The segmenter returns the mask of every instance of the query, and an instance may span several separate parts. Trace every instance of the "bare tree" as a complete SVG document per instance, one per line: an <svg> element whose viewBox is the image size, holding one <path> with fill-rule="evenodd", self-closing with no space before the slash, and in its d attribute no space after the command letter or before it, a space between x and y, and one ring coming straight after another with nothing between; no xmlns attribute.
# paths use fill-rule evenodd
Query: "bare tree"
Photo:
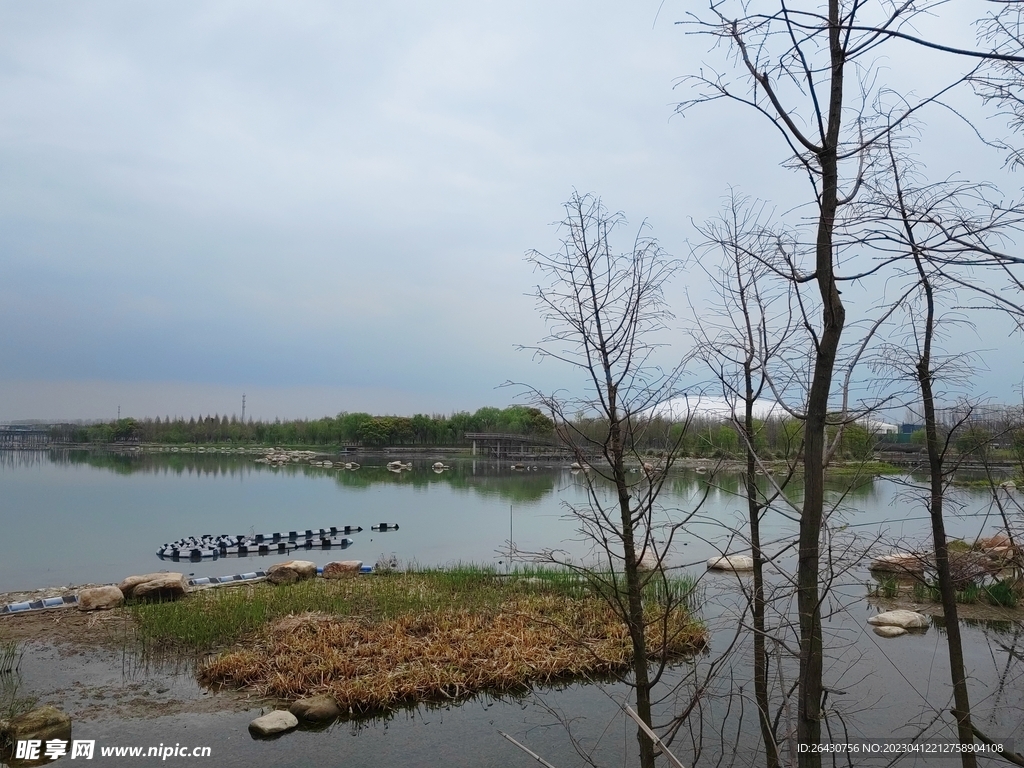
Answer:
<svg viewBox="0 0 1024 768"><path fill-rule="evenodd" d="M754 414L759 402L773 401L768 366L793 339L795 319L788 285L780 292L765 285L772 275L764 263L781 237L764 222L764 206L730 192L725 215L701 228L710 248L720 250L724 264L719 272L709 272L717 297L718 313L711 319L698 312L695 355L712 371L725 402L730 406L730 419L741 436L744 457L743 490L747 506L747 531L753 564L753 580L750 604L753 639L753 666L755 701L767 768L779 768L778 719L774 718L770 682L765 574L766 557L762 546L761 521L793 476L799 451L795 452L787 470L767 493L758 487L758 477L766 474L766 467L757 449L759 427Z"/></svg>
<svg viewBox="0 0 1024 768"><path fill-rule="evenodd" d="M587 491L588 503L569 508L583 535L594 545L595 562L579 564L554 551L521 554L573 569L607 600L627 627L632 647L632 679L639 718L652 727L652 689L658 684L671 660L672 638L684 597L676 592L663 558L691 512L675 518L657 502L677 450L671 444L655 466L639 454L636 447L657 413L656 407L673 396L679 368L664 371L655 364L656 337L670 315L663 299L663 285L679 268L641 228L628 253L615 252L610 241L614 230L625 223L621 214L610 214L594 196L576 194L565 204L561 248L550 256L533 250L527 257L548 282L536 289L537 306L549 325L549 334L534 350L537 355L563 362L582 374L584 395L547 394L531 388L534 399L550 413L561 441L572 449ZM655 756L653 741L642 727L637 732L642 768L653 768ZM574 417L578 414L598 417L585 426ZM613 502L606 501L608 488L613 488Z"/></svg>

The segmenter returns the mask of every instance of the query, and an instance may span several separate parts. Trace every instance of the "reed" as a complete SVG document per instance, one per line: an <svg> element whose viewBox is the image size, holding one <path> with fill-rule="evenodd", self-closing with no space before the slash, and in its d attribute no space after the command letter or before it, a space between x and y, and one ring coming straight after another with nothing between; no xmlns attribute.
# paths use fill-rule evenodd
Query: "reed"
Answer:
<svg viewBox="0 0 1024 768"><path fill-rule="evenodd" d="M203 684L241 686L267 697L288 700L319 693L331 694L350 715L370 714L406 704L463 698L485 690L499 692L521 691L532 685L625 673L631 669L631 642L624 625L603 600L593 597L570 600L551 591L508 596L493 609L468 609L454 606L378 620L307 613L282 618L262 631L249 647L230 651L201 666L198 675ZM649 629L651 647L659 647L664 640L669 655L685 656L701 648L706 641L704 631L682 610L671 613L666 628L659 624Z"/></svg>
<svg viewBox="0 0 1024 768"><path fill-rule="evenodd" d="M0 675L9 674L15 671L20 667L20 663L24 652L20 645L17 641L0 638Z"/></svg>

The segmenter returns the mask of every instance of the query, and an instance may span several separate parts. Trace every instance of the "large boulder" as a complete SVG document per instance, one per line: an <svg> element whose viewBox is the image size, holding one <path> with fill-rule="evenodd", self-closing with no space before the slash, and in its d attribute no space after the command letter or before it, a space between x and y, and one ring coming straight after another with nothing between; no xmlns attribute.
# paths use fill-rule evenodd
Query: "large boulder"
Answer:
<svg viewBox="0 0 1024 768"><path fill-rule="evenodd" d="M290 706L289 711L300 721L312 723L319 723L330 722L338 718L343 713L333 697L326 695L318 695L298 700Z"/></svg>
<svg viewBox="0 0 1024 768"><path fill-rule="evenodd" d="M132 596L137 599L152 600L174 600L184 595L187 590L187 583L184 575L179 573L168 573L164 574L154 574L155 578L136 585L132 592Z"/></svg>
<svg viewBox="0 0 1024 768"><path fill-rule="evenodd" d="M298 719L287 710L277 710L255 719L248 726L251 735L255 738L266 738L290 731L298 726Z"/></svg>
<svg viewBox="0 0 1024 768"><path fill-rule="evenodd" d="M156 581L160 581L168 577L175 577L185 584L185 578L183 574L179 573L174 573L161 572L139 575L130 576L123 580L119 586L120 590L126 599L128 599L136 596L135 591L140 585Z"/></svg>
<svg viewBox="0 0 1024 768"><path fill-rule="evenodd" d="M83 611L106 610L120 606L124 600L124 595L118 587L110 585L83 589L78 592L78 608Z"/></svg>
<svg viewBox="0 0 1024 768"><path fill-rule="evenodd" d="M907 610L900 609L882 613L869 618L867 623L877 626L893 626L905 629L926 628L930 626L930 622L927 616L919 613Z"/></svg>
<svg viewBox="0 0 1024 768"><path fill-rule="evenodd" d="M0 724L0 749L10 749L18 741L31 739L45 741L55 739L70 740L71 728L71 718L54 706L44 705Z"/></svg>
<svg viewBox="0 0 1024 768"><path fill-rule="evenodd" d="M316 564L310 561L298 560L290 560L270 566L267 570L267 581L274 584L282 584L293 583L316 576Z"/></svg>
<svg viewBox="0 0 1024 768"><path fill-rule="evenodd" d="M874 571L911 574L920 574L924 572L925 561L921 556L913 553L898 552L876 558L871 562L869 569Z"/></svg>
<svg viewBox="0 0 1024 768"><path fill-rule="evenodd" d="M707 569L712 570L739 571L749 571L754 569L754 561L752 557L744 555L727 555L729 556L716 557L710 558L707 562Z"/></svg>
<svg viewBox="0 0 1024 768"><path fill-rule="evenodd" d="M322 575L326 579L335 579L358 575L361 573L362 561L354 560L338 561L328 563L324 566Z"/></svg>

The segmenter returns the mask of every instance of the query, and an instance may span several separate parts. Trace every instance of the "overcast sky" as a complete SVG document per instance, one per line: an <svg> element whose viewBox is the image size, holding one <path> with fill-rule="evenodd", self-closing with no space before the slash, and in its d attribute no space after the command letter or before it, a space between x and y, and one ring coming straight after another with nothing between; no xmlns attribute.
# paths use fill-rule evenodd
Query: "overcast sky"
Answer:
<svg viewBox="0 0 1024 768"><path fill-rule="evenodd" d="M807 199L806 180L780 166L786 154L779 138L748 112L718 104L674 117L682 77L708 62L725 69L728 60L677 25L692 5L684 2L314 2L111 2L0 2L0 420L128 416L240 413L242 393L254 418L314 417L359 409L379 413L445 412L511 403L515 392L497 387L510 379L549 388L573 383L565 372L514 347L536 343L545 330L528 295L538 278L523 259L526 249L556 250L555 222L573 189L596 193L630 220L621 247L644 219L669 254L686 257L697 236L691 224L717 214L730 183L785 210ZM975 147L957 122L935 114L922 155L939 175L965 169L998 176L1001 158ZM989 327L975 333L974 347L993 350L990 374L979 379L978 390L1000 400L1017 399L1022 374L1019 342ZM703 304L704 279L695 268L666 288L678 318L669 357L687 350L688 303ZM906 87L916 87L949 66L917 51L885 63ZM932 29L963 42L967 19L980 3L962 3ZM1010 197L1020 194L1018 177L998 178Z"/></svg>

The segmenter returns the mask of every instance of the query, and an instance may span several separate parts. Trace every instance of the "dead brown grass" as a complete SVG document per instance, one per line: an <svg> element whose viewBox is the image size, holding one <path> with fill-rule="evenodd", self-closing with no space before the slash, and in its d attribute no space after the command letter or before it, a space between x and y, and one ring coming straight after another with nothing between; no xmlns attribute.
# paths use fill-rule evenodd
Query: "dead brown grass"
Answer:
<svg viewBox="0 0 1024 768"><path fill-rule="evenodd" d="M518 691L530 686L575 678L600 677L629 670L631 646L626 629L602 600L592 597L567 599L563 594L511 595L495 609L446 608L389 618L343 617L317 613L287 616L264 628L248 646L227 652L200 668L200 679L204 684L242 686L268 697L288 700L319 693L331 694L349 714L366 714L418 702L460 698L481 691ZM682 608L669 617L667 650L674 655L690 654L705 644L705 632ZM650 647L660 648L663 636L660 626L649 629Z"/></svg>

